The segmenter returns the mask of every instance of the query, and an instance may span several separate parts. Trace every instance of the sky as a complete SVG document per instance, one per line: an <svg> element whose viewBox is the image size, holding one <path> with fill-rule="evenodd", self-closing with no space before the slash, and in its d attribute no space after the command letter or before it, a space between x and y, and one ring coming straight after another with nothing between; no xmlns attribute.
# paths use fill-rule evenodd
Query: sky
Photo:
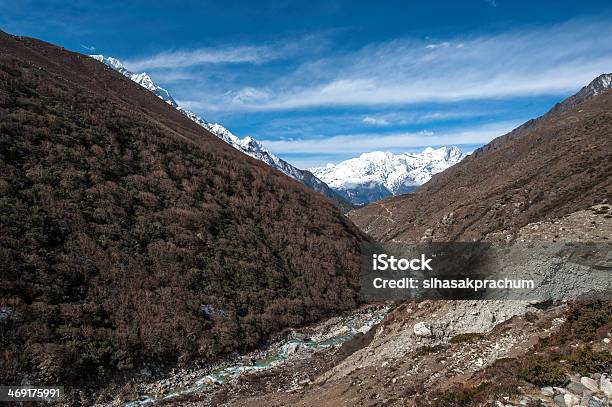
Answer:
<svg viewBox="0 0 612 407"><path fill-rule="evenodd" d="M380 1L162 1L70 1L0 0L0 29L13 34L35 37L84 54L102 54L120 59L132 72L146 71L157 84L168 89L180 105L189 108L210 122L219 122L240 137L251 136L263 142L268 149L301 169L333 163L371 151L418 151L427 146L457 145L468 151L547 111L552 105L580 89L599 74L612 71L612 4L608 1L548 0Z"/></svg>

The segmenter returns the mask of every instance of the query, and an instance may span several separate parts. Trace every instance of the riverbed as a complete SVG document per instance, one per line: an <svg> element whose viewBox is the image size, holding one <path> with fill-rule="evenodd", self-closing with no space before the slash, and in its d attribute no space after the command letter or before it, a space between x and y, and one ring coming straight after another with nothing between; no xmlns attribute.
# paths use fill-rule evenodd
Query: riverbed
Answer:
<svg viewBox="0 0 612 407"><path fill-rule="evenodd" d="M293 330L283 338L273 342L263 350L258 350L234 359L214 368L186 371L182 372L179 377L168 377L146 385L143 394L140 398L123 404L124 407L136 407L153 405L163 401L168 401L180 396L200 394L213 391L245 374L264 371L279 367L296 360L310 357L318 352L340 346L360 333L364 334L383 319L390 309L389 305L363 307L341 316L334 317L318 323L299 329Z"/></svg>

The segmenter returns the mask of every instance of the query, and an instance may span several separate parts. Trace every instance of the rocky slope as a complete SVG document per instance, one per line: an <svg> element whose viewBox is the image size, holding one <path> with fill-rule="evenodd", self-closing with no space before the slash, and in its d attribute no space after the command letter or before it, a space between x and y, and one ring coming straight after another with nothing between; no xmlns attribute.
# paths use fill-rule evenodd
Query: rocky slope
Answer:
<svg viewBox="0 0 612 407"><path fill-rule="evenodd" d="M356 405L360 406L507 407L530 406L553 407L606 407L612 405L612 306L611 301L591 301L553 304L530 301L427 301L401 303L392 308L380 323L345 342L311 352L307 347L292 348L293 356L282 359L263 370L252 369L242 375L210 387L199 393L176 398L173 404L187 406L321 406ZM608 205L601 205L548 222L525 225L520 238L550 241L607 241L612 234L612 223ZM324 323L291 335L287 339L318 337L329 333L326 327L334 324ZM360 315L360 320L379 318L380 307L366 310L369 316ZM531 231L544 232L535 236Z"/></svg>
<svg viewBox="0 0 612 407"><path fill-rule="evenodd" d="M189 118L214 134L233 147L242 152L265 163L307 186L330 199L342 210L346 212L352 208L350 204L309 171L298 169L270 152L257 140L248 136L241 139L233 134L221 124L208 122L193 112L178 105L168 90L156 85L147 73L134 73L128 70L118 59L101 55L89 55L94 59L107 65L152 92L167 103L183 113Z"/></svg>
<svg viewBox="0 0 612 407"><path fill-rule="evenodd" d="M323 348L311 348L299 344L340 332L347 328L332 321L291 332L279 350L273 346L264 352L273 360L267 368L260 368L256 361L227 381L211 383L204 389L177 394L170 400L177 406L315 406L334 407L340 405L372 406L497 407L533 406L550 407L606 407L612 404L612 384L609 374L612 364L612 307L606 302L561 304L550 306L514 301L425 301L402 304L391 310L383 321L343 342ZM196 378L188 372L178 372L175 377L143 387L149 392L158 390L173 382L176 388L187 388ZM347 317L370 321L380 315L380 308L369 308Z"/></svg>
<svg viewBox="0 0 612 407"><path fill-rule="evenodd" d="M379 200L389 196L402 194L413 191L419 186L428 181L432 176L461 161L465 156L458 147L452 146L435 149L427 147L422 153L411 153L395 154L387 152L378 152L364 153L360 157L347 160L340 163L310 169L314 174L328 185L335 191L353 204L360 205Z"/></svg>
<svg viewBox="0 0 612 407"><path fill-rule="evenodd" d="M546 114L525 124L479 149L456 165L438 174L412 194L389 198L350 212L351 219L365 231L377 239L410 241L429 240L468 240L485 238L490 235L502 235L511 240L520 228L530 223L564 215L609 201L612 197L612 99L609 75L602 75L578 93L559 104Z"/></svg>
<svg viewBox="0 0 612 407"><path fill-rule="evenodd" d="M278 331L356 307L358 299L359 244L365 237L325 198L269 166L238 151L147 90L98 61L31 38L17 37L0 32L0 257L2 281L0 288L0 383L62 383L75 404L87 405L90 392L115 380L123 383L145 363L153 363L161 370L193 360L212 361L230 353L253 348Z"/></svg>

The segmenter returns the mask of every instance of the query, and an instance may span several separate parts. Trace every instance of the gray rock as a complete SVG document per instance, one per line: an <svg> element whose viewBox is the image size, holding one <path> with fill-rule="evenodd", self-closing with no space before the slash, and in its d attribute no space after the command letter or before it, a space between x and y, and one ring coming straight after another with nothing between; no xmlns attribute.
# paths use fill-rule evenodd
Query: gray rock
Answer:
<svg viewBox="0 0 612 407"><path fill-rule="evenodd" d="M555 393L552 387L544 387L541 389L541 393L545 396L551 397L554 396Z"/></svg>
<svg viewBox="0 0 612 407"><path fill-rule="evenodd" d="M553 398L553 400L558 407L567 407L566 402L565 404L564 396L563 394L559 394Z"/></svg>
<svg viewBox="0 0 612 407"><path fill-rule="evenodd" d="M415 324L413 328L414 333L416 336L423 337L429 337L433 336L431 331L424 322L420 322L416 324Z"/></svg>
<svg viewBox="0 0 612 407"><path fill-rule="evenodd" d="M596 381L588 377L581 377L580 382L582 385L591 391L596 392L599 390L598 385Z"/></svg>
<svg viewBox="0 0 612 407"><path fill-rule="evenodd" d="M584 405L587 407L606 407L606 402L603 400L598 399L600 398L594 397L590 397L587 404Z"/></svg>
<svg viewBox="0 0 612 407"><path fill-rule="evenodd" d="M589 398L590 400L590 395L586 394L584 394L581 399L580 406L588 406Z"/></svg>
<svg viewBox="0 0 612 407"><path fill-rule="evenodd" d="M570 382L566 387L566 389L572 393L580 395L585 391L589 390L588 388L579 383L575 382Z"/></svg>
<svg viewBox="0 0 612 407"><path fill-rule="evenodd" d="M287 354L291 354L295 353L299 350L300 346L300 343L294 342L290 342L287 346Z"/></svg>
<svg viewBox="0 0 612 407"><path fill-rule="evenodd" d="M572 394L568 393L563 396L564 398L565 403L566 407L571 407L576 406L580 404L580 397L579 397L574 394Z"/></svg>
<svg viewBox="0 0 612 407"><path fill-rule="evenodd" d="M17 312L13 309L9 307L0 307L0 322L5 322L11 319L16 319L17 316Z"/></svg>
<svg viewBox="0 0 612 407"><path fill-rule="evenodd" d="M607 374L602 374L599 385L600 390L608 397L612 397L612 383L609 378Z"/></svg>

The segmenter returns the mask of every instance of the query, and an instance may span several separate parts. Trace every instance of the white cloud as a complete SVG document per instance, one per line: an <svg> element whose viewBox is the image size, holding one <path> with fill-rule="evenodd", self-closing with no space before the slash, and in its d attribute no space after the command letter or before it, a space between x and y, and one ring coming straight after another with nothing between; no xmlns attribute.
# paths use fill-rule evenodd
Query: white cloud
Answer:
<svg viewBox="0 0 612 407"><path fill-rule="evenodd" d="M364 123L369 125L380 126L386 126L390 124L391 123L387 120L383 118L379 118L368 116L367 116L361 121Z"/></svg>
<svg viewBox="0 0 612 407"><path fill-rule="evenodd" d="M263 96L247 100L243 98L220 97L212 103L231 110L273 110L296 109L326 106L359 106L396 105L429 102L451 102L471 99L500 98L546 94L566 94L577 90L601 73L610 71L612 64L612 26L609 21L578 20L544 28L516 30L496 35L473 37L458 37L435 43L411 39L400 39L384 43L371 44L355 52L334 54L329 57L303 61L297 68L283 75L271 74L267 81L258 76L258 86L246 86L251 94Z"/></svg>
<svg viewBox="0 0 612 407"><path fill-rule="evenodd" d="M369 133L342 135L323 138L316 138L288 140L262 140L263 144L271 151L279 155L296 153L307 154L324 154L332 151L336 154L358 154L371 151L399 150L432 145L473 144L484 144L496 137L505 134L520 124L518 120L511 122L502 122L484 125L477 127L449 132L439 132L425 131L413 133L395 133L391 134Z"/></svg>
<svg viewBox="0 0 612 407"><path fill-rule="evenodd" d="M155 69L182 68L196 65L213 64L261 63L278 57L278 54L272 48L265 46L238 46L240 47L217 48L202 48L194 50L186 50L166 51L147 57L139 59L134 59L125 61L125 65L130 69L136 71Z"/></svg>
<svg viewBox="0 0 612 407"><path fill-rule="evenodd" d="M328 40L324 34L309 34L289 39L284 39L276 42L263 44L229 45L224 45L216 47L205 47L194 49L165 50L156 54L124 61L125 65L130 69L135 71L148 70L162 70L183 69L205 65L207 70L213 65L242 64L263 64L271 61L290 58L299 55L303 56L320 51L328 46Z"/></svg>
<svg viewBox="0 0 612 407"><path fill-rule="evenodd" d="M234 93L231 92L227 94L232 96L232 103L243 104L257 102L268 98L269 94L264 90L251 87L246 87Z"/></svg>
<svg viewBox="0 0 612 407"><path fill-rule="evenodd" d="M443 42L441 43L433 44L429 44L424 47L427 49L446 48L450 47L451 44L448 42Z"/></svg>

